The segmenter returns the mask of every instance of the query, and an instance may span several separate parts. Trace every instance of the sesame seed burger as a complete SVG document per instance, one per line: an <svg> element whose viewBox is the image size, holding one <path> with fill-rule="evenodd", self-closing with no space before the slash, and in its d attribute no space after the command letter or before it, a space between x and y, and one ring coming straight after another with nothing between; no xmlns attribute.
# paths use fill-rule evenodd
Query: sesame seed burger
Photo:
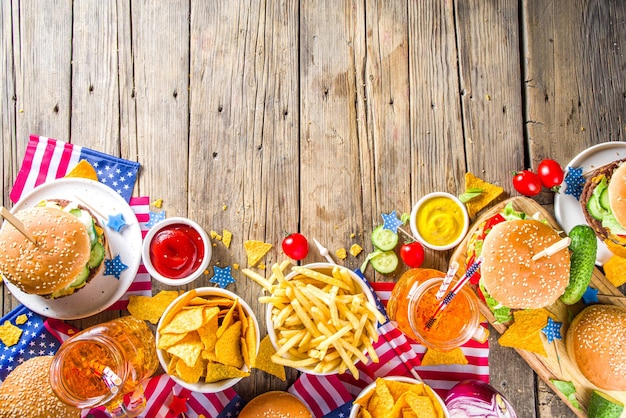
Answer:
<svg viewBox="0 0 626 418"><path fill-rule="evenodd" d="M608 239L619 245L626 246L626 159L621 159L610 163L597 169L590 174L581 194L580 200L587 223L593 228L599 238L603 241Z"/></svg>
<svg viewBox="0 0 626 418"><path fill-rule="evenodd" d="M560 236L548 223L528 217L524 213L514 211L509 203L504 211L487 220L468 240L468 256L470 260L481 255L484 260L481 265L479 287L487 303L498 322L505 322L511 319L511 309L524 309L541 308L552 304L564 293L570 279L570 254L567 248L560 250L553 255L532 260L533 256L561 240Z"/></svg>
<svg viewBox="0 0 626 418"><path fill-rule="evenodd" d="M53 356L32 357L11 372L0 387L0 418L26 417L31 418L63 417L65 418L80 417L80 410L61 402L53 392L50 384L49 375Z"/></svg>
<svg viewBox="0 0 626 418"><path fill-rule="evenodd" d="M600 389L622 391L626 391L626 308L613 305L592 305L581 311L572 321L566 334L566 346L569 357L577 366L580 371L589 381Z"/></svg>
<svg viewBox="0 0 626 418"><path fill-rule="evenodd" d="M99 222L91 214L88 209L66 200L49 200L41 202L39 206L17 212L15 216L35 238L36 244L30 241L9 223L5 221L0 231L0 275L25 293L38 295L48 298L57 298L70 295L87 284L100 270L104 261L105 236Z"/></svg>
<svg viewBox="0 0 626 418"><path fill-rule="evenodd" d="M239 418L312 418L313 416L303 402L293 395L287 392L279 391L271 391L260 395L251 400L238 415Z"/></svg>

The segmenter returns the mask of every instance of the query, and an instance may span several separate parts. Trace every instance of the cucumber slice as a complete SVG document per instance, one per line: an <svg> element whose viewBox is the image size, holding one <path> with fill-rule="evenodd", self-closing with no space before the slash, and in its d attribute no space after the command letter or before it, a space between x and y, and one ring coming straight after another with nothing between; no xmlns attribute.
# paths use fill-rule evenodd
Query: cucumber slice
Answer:
<svg viewBox="0 0 626 418"><path fill-rule="evenodd" d="M383 274L387 274L395 271L398 265L399 261L397 256L394 251L384 251L370 260L372 267L378 272Z"/></svg>
<svg viewBox="0 0 626 418"><path fill-rule="evenodd" d="M79 287L84 284L89 275L90 271L89 267L85 266L83 270L81 272L76 278L69 286L74 288Z"/></svg>
<svg viewBox="0 0 626 418"><path fill-rule="evenodd" d="M104 248L102 244L97 241L93 247L92 247L87 265L89 269L93 269L100 265L105 256L105 252Z"/></svg>
<svg viewBox="0 0 626 418"><path fill-rule="evenodd" d="M592 194L589 199L587 203L587 209L590 215L594 217L595 219L600 220L610 212L600 205L600 200L598 196L594 194Z"/></svg>
<svg viewBox="0 0 626 418"><path fill-rule="evenodd" d="M374 246L383 251L389 251L395 248L398 243L399 239L398 234L397 234L391 230L383 228L383 224L374 229L371 235L371 239Z"/></svg>
<svg viewBox="0 0 626 418"><path fill-rule="evenodd" d="M95 224L93 219L90 214L86 211L82 210L78 208L74 208L69 211L69 213L75 216L84 224L87 229L88 234L92 245L97 241L97 235L95 229Z"/></svg>
<svg viewBox="0 0 626 418"><path fill-rule="evenodd" d="M600 194L599 199L599 203L602 208L609 212L611 211L609 197L608 188L607 186Z"/></svg>

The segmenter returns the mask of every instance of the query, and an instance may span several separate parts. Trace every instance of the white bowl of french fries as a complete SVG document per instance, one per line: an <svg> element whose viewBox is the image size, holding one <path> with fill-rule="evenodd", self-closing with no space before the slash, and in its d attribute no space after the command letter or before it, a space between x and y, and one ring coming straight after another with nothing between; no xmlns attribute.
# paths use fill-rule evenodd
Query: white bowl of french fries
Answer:
<svg viewBox="0 0 626 418"><path fill-rule="evenodd" d="M234 385L243 378L248 376L257 355L260 341L258 321L249 305L234 293L217 287L205 287L193 289L181 295L170 304L159 321L156 335L157 353L161 366L174 381L183 387L195 392L208 393L220 392Z"/></svg>
<svg viewBox="0 0 626 418"><path fill-rule="evenodd" d="M379 361L372 344L378 340L377 323L385 321L385 317L377 310L374 296L368 285L355 273L347 268L327 263L315 263L302 266L294 266L289 261L272 266L272 275L267 279L249 270L244 270L244 274L261 284L269 295L259 297L260 302L267 304L266 315L267 332L277 352L272 357L273 362L311 374L323 375L350 372L358 379L358 370L354 365L359 362ZM291 266L291 271L286 272L287 266Z"/></svg>

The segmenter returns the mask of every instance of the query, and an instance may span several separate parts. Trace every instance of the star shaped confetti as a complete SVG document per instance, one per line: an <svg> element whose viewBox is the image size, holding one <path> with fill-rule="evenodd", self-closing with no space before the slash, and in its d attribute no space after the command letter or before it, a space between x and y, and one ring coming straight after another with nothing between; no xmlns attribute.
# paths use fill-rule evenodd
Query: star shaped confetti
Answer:
<svg viewBox="0 0 626 418"><path fill-rule="evenodd" d="M383 222L384 220L383 229L386 229L391 230L395 233L397 233L397 228L404 224L403 223L402 221L398 219L396 210L395 210L388 214L382 214Z"/></svg>
<svg viewBox="0 0 626 418"><path fill-rule="evenodd" d="M123 214L119 213L121 214L109 215L107 226L117 232L120 232L127 224Z"/></svg>
<svg viewBox="0 0 626 418"><path fill-rule="evenodd" d="M122 272L128 268L128 266L124 264L121 260L119 253L113 259L109 260L104 260L105 264L105 270L104 275L110 275L115 276L115 278L119 280Z"/></svg>
<svg viewBox="0 0 626 418"><path fill-rule="evenodd" d="M599 303L598 297L598 293L599 293L598 289L595 289L591 287L588 287L582 297L583 300L585 304Z"/></svg>
<svg viewBox="0 0 626 418"><path fill-rule="evenodd" d="M165 219L166 212L165 211L161 211L157 212L150 211L149 214L149 221L145 225L149 228L153 226L157 223Z"/></svg>
<svg viewBox="0 0 626 418"><path fill-rule="evenodd" d="M168 407L172 414L177 417L182 414L188 411L187 402L188 398L173 395L172 400Z"/></svg>
<svg viewBox="0 0 626 418"><path fill-rule="evenodd" d="M549 317L548 322L546 326L542 328L542 331L547 338L549 345L553 340L557 339L561 340L562 338L560 330L563 323L555 321Z"/></svg>
<svg viewBox="0 0 626 418"><path fill-rule="evenodd" d="M214 265L214 276L210 280L210 282L218 284L220 288L225 288L228 284L236 282L235 281L231 274L231 265L224 268L220 268Z"/></svg>
<svg viewBox="0 0 626 418"><path fill-rule="evenodd" d="M582 174L584 169L581 167L575 168L569 167L566 175L564 180L567 186L565 192L565 193L574 197L578 200L580 198L585 182L585 180Z"/></svg>

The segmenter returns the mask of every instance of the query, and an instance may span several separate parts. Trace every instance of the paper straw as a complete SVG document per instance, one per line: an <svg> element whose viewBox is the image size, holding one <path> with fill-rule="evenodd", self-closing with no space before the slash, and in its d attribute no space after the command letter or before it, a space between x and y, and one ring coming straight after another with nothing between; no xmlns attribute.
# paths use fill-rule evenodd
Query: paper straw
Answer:
<svg viewBox="0 0 626 418"><path fill-rule="evenodd" d="M452 281L458 269L459 265L455 260L450 265L450 266L438 291L436 295L436 299L439 300L443 297L448 288Z"/></svg>
<svg viewBox="0 0 626 418"><path fill-rule="evenodd" d="M476 272L480 266L484 259L481 255L467 270L464 275L455 285L449 293L445 295L439 304L435 312L431 317L426 324L426 328L428 329L432 327L440 314L449 304L459 291L471 278Z"/></svg>

